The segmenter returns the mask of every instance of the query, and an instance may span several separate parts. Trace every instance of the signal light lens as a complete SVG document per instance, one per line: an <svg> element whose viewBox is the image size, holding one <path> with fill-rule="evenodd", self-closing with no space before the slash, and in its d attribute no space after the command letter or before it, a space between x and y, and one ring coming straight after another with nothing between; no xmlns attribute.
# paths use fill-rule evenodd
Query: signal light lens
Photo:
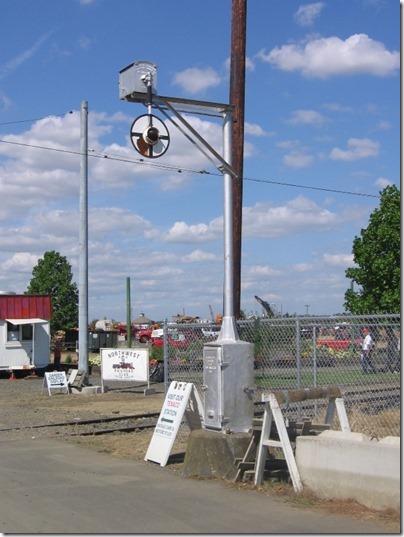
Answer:
<svg viewBox="0 0 404 537"><path fill-rule="evenodd" d="M143 134L144 139L148 145L154 145L158 142L159 138L159 130L155 127L152 126L147 128Z"/></svg>

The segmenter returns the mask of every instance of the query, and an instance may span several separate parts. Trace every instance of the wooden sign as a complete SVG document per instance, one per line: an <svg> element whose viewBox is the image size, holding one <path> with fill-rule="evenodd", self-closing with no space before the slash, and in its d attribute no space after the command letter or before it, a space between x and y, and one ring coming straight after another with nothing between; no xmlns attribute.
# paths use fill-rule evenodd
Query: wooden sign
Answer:
<svg viewBox="0 0 404 537"><path fill-rule="evenodd" d="M200 405L200 401L198 397L194 395L196 392L192 383L173 381L170 385L151 440L146 455L144 459L159 463L162 467L166 465L173 445L180 426L190 398L192 402L192 416L193 428L202 427L200 419L196 421L196 415L203 416L202 408L196 409L195 405Z"/></svg>

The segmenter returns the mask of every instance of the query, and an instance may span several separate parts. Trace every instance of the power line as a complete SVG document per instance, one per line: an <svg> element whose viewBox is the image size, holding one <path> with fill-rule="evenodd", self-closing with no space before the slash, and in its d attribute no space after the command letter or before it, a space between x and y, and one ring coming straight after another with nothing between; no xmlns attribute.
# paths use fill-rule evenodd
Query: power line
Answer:
<svg viewBox="0 0 404 537"><path fill-rule="evenodd" d="M90 150L88 156L95 158L99 158L119 162L135 164L140 164L164 170L175 171L179 173L185 173L204 174L221 178L222 174L211 172L204 170L197 170L189 168L184 168L167 164L159 164L147 161L141 158L122 157L100 153L96 154L95 150ZM243 181L249 181L303 189L363 197L376 198L380 198L380 196L366 193L361 193L349 191L304 185L268 179L262 179L247 177L243 177ZM55 148L0 139L0 143L8 144L32 148L58 152L75 155L83 155L80 151L67 150L59 148Z"/></svg>
<svg viewBox="0 0 404 537"><path fill-rule="evenodd" d="M0 126L11 125L17 124L34 122L42 120L51 117L63 117L68 114L71 114L79 110L70 110L70 111L62 113L63 114L53 114L49 115L39 118L28 119L15 121L6 122L2 122L1 121Z"/></svg>

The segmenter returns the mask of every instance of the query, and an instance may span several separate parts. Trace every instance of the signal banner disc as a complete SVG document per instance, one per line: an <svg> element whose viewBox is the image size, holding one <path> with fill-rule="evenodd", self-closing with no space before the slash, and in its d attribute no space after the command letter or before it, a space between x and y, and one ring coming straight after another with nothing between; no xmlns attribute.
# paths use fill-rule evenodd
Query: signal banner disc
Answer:
<svg viewBox="0 0 404 537"><path fill-rule="evenodd" d="M157 117L151 114L144 114L133 121L130 131L130 136L132 144L137 151L143 156L149 158L157 158L163 155L168 149L170 141L168 129L162 121ZM158 132L157 141L155 134L155 128ZM148 135L150 128L152 136Z"/></svg>

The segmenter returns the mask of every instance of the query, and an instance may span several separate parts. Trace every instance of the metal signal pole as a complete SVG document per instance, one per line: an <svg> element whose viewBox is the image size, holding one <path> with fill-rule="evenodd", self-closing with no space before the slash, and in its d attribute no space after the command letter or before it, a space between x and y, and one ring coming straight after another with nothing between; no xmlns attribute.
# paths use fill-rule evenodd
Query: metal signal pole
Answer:
<svg viewBox="0 0 404 537"><path fill-rule="evenodd" d="M231 52L230 83L230 104L234 105L233 141L232 148L232 165L238 176L238 180L232 179L233 203L233 284L233 297L234 315L237 320L240 316L241 288L241 259L242 225L243 179L244 126L245 94L245 68L246 46L246 26L247 0L232 0Z"/></svg>
<svg viewBox="0 0 404 537"><path fill-rule="evenodd" d="M87 101L82 101L81 106L81 170L79 211L80 215L79 246L79 361L78 368L88 373L88 105Z"/></svg>

